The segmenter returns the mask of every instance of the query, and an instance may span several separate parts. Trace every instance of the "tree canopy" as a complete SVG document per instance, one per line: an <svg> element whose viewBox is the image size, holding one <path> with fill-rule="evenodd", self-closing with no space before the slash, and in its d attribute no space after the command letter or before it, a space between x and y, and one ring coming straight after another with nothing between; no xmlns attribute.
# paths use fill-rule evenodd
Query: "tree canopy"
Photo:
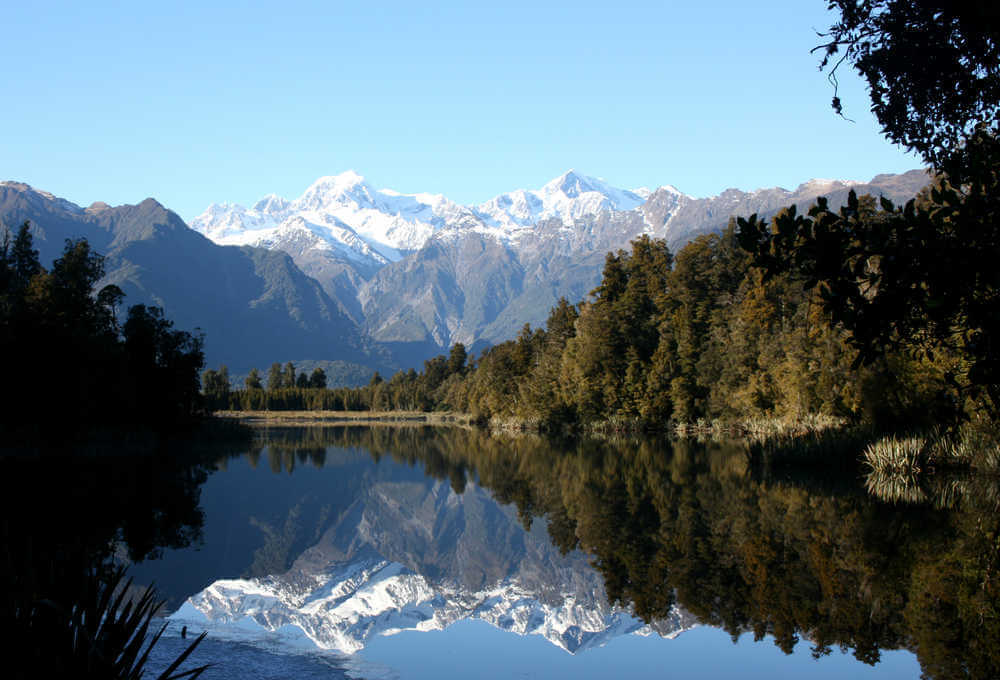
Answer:
<svg viewBox="0 0 1000 680"><path fill-rule="evenodd" d="M963 171L967 144L977 129L986 129L996 135L1000 121L1000 9L996 4L979 0L829 0L829 8L840 12L840 19L823 36L827 41L816 49L824 52L821 64L836 86L837 68L845 62L854 67L868 84L872 108L886 135L891 141L919 153L932 166L953 174ZM843 105L835 89L833 107L839 114Z"/></svg>
<svg viewBox="0 0 1000 680"><path fill-rule="evenodd" d="M1000 256L1000 140L1000 10L993 4L976 1L908 0L830 0L829 7L840 12L840 21L829 29L822 66L836 83L836 69L846 61L868 81L872 107L888 139L920 154L938 173L932 188L900 208L883 199L877 206L852 196L847 206L835 213L822 200L803 217L790 208L768 224L755 216L739 220L739 242L770 275L794 271L819 291L825 308L849 333L849 341L859 350L858 363L872 365L894 348L903 348L932 360L945 354L944 379L960 392L951 412L962 412L967 398L994 413L1000 405L1000 280L995 264ZM841 104L835 93L833 105L840 112Z"/></svg>

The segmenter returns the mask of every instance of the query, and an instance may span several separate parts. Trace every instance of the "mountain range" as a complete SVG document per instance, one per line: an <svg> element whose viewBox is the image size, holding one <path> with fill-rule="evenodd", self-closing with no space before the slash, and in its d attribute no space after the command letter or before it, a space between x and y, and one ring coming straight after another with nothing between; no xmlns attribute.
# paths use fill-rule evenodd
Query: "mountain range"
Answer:
<svg viewBox="0 0 1000 680"><path fill-rule="evenodd" d="M665 239L674 251L696 236L722 230L732 215L771 214L792 203L806 209L818 196L827 196L834 206L844 203L851 189L901 202L913 197L930 180L923 170L896 175L878 175L870 181L811 180L790 191L776 188L746 192L731 188L712 198L693 198L671 186L628 191L571 170L538 189L509 192L477 205L465 207L437 193L404 194L374 187L354 171L318 179L293 201L271 194L248 208L227 203L213 204L187 224L152 198L134 206L111 207L100 202L84 208L18 182L0 182L0 222L10 229L29 219L44 264L58 256L65 239L85 237L107 258L106 282L119 284L133 303L161 305L180 328L200 327L207 335L206 353L210 366L225 362L237 372L279 361L334 359L356 366L385 371L413 365L459 341L474 349L513 337L525 323L540 325L561 296L576 303L598 284L605 255L643 234Z"/></svg>

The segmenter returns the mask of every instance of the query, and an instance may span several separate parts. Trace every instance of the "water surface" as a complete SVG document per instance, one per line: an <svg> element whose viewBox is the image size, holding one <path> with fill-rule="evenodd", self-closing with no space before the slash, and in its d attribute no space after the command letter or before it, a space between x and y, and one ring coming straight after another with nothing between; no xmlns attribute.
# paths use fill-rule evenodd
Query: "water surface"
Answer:
<svg viewBox="0 0 1000 680"><path fill-rule="evenodd" d="M883 502L867 493L861 480L808 471L760 469L744 445L623 439L560 442L528 437L507 440L460 428L309 428L262 429L254 446L217 451L190 468L146 471L169 480L181 501L132 510L136 517L117 529L119 541L134 541L132 574L139 583L155 582L171 610L169 631L153 662L163 663L184 646L179 629L210 634L193 661L216 663L203 678L356 677L401 678L482 677L799 677L997 677L996 512L981 496L941 506Z"/></svg>

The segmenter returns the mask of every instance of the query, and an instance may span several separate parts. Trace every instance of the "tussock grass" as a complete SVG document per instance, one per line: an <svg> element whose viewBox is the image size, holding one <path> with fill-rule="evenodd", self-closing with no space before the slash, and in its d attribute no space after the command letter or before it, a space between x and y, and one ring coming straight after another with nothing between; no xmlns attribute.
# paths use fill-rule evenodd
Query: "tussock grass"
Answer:
<svg viewBox="0 0 1000 680"><path fill-rule="evenodd" d="M652 429L648 422L636 417L616 416L611 416L602 420L589 423L585 426L585 431L592 434L634 433L647 431Z"/></svg>
<svg viewBox="0 0 1000 680"><path fill-rule="evenodd" d="M869 494L884 501L899 503L921 504L928 501L928 495L921 485L919 476L915 474L909 474L898 472L893 473L882 470L872 470L865 479L865 487Z"/></svg>
<svg viewBox="0 0 1000 680"><path fill-rule="evenodd" d="M994 424L983 421L974 421L959 431L959 435L948 443L946 454L948 460L953 463L966 465L981 472L1000 473L1000 434Z"/></svg>
<svg viewBox="0 0 1000 680"><path fill-rule="evenodd" d="M871 471L913 473L918 474L925 470L939 467L946 468L968 469L988 473L1000 473L1000 433L995 424L984 420L964 424L957 432L946 432L938 428L922 433L914 433L904 436L888 436L873 443L864 451L864 461Z"/></svg>
<svg viewBox="0 0 1000 680"><path fill-rule="evenodd" d="M889 502L930 503L938 507L950 508L969 503L1000 508L1000 432L996 423L984 418L964 424L956 431L949 432L936 428L924 433L884 437L868 446L864 453L864 463L868 470L864 485L872 495Z"/></svg>
<svg viewBox="0 0 1000 680"><path fill-rule="evenodd" d="M961 507L974 507L994 512L1000 509L1000 479L994 475L984 475L966 471L952 471L936 474L907 474L899 472L872 471L865 479L865 489L873 496L889 503L928 504L941 509L955 509Z"/></svg>
<svg viewBox="0 0 1000 680"><path fill-rule="evenodd" d="M883 438L869 445L863 452L864 461L871 471L886 475L894 474L905 475L919 475L929 462L931 454L935 447L926 438L918 436L898 437L896 435Z"/></svg>
<svg viewBox="0 0 1000 680"><path fill-rule="evenodd" d="M760 442L779 437L793 438L845 427L846 423L845 419L819 414L809 414L798 418L773 418L757 417L738 420L702 419L692 422L679 422L674 424L673 433L680 437L694 437L707 436L733 438L746 438Z"/></svg>
<svg viewBox="0 0 1000 680"><path fill-rule="evenodd" d="M4 622L7 633L13 635L17 648L11 650L17 656L4 660L7 670L13 670L13 677L57 677L106 678L110 680L137 680L143 676L150 653L168 626L165 622L155 633L151 629L153 617L162 605L151 587L138 594L124 575L124 567L109 571L99 568L89 570L81 582L82 586L72 602L58 603L33 591L31 579L22 580L8 596L14 606L4 613L11 618ZM201 633L155 680L176 680L199 677L209 666L205 665L187 670L178 670L207 634Z"/></svg>

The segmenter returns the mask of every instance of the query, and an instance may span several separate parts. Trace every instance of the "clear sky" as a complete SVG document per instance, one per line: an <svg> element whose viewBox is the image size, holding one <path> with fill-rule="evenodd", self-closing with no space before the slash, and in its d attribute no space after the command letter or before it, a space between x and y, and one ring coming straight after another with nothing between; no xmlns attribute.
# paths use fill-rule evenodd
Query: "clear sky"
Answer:
<svg viewBox="0 0 1000 680"><path fill-rule="evenodd" d="M792 187L812 177L869 180L874 174L920 168L919 160L884 141L872 116L863 85L853 72L843 69L841 94L850 123L830 111L831 88L809 51L832 21L824 0L593 2L323 2L47 2L4 3L0 100L0 179L19 180L77 202L135 203L151 195L188 220L213 202L251 203L271 192L294 199L317 177L355 169L380 188L441 193L461 203L476 203L517 188L536 188L571 167L625 188L671 184L694 196L711 196L726 188Z"/></svg>

